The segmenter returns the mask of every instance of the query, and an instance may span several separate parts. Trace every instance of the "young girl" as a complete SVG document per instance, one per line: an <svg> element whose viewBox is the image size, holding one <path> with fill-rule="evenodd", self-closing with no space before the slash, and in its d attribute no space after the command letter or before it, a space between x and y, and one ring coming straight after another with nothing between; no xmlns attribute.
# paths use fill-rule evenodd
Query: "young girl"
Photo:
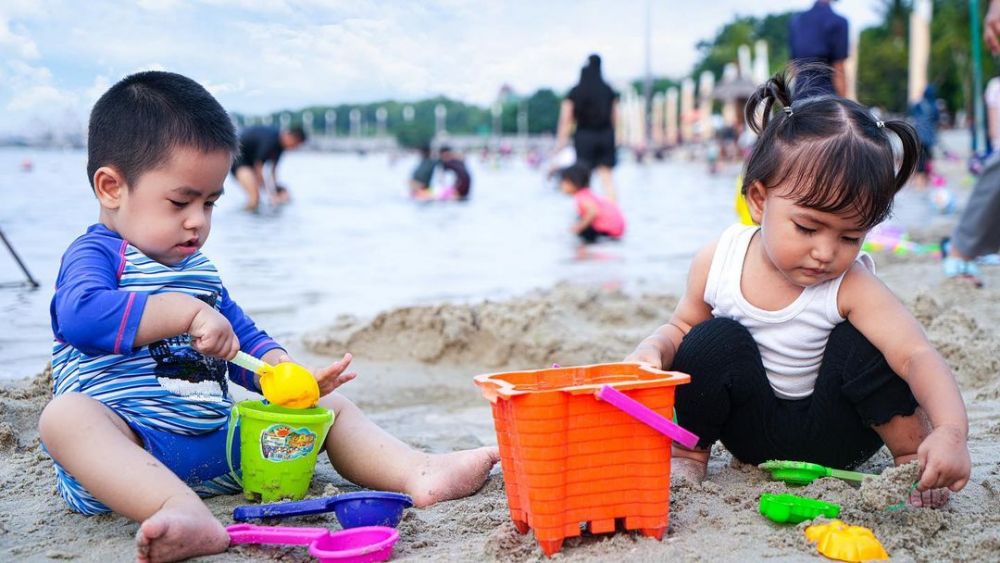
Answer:
<svg viewBox="0 0 1000 563"><path fill-rule="evenodd" d="M573 196L576 202L579 220L572 225L571 231L579 236L584 243L588 244L596 242L601 237L619 238L624 234L625 226L624 218L618 206L612 201L593 194L589 188L590 178L590 168L578 162L559 171L560 183L560 188L563 193Z"/></svg>
<svg viewBox="0 0 1000 563"><path fill-rule="evenodd" d="M627 359L691 374L691 384L677 388L677 421L701 437L693 451L674 445L674 474L699 481L704 478L712 444L719 439L738 460L755 464L771 459L806 461L842 468L861 464L885 443L898 465L918 458L922 473L911 505L938 506L947 501L947 488L958 492L970 477L966 411L954 378L942 357L932 348L917 322L874 273L872 258L859 252L866 232L889 214L895 193L908 181L919 147L912 127L901 121L876 121L863 106L833 95L791 101L784 74L779 74L758 89L745 107L746 120L761 136L746 164L742 189L756 226L733 225L694 257L687 287L669 322L644 339ZM901 165L896 170L892 136L902 143ZM775 103L783 110L771 117Z"/></svg>

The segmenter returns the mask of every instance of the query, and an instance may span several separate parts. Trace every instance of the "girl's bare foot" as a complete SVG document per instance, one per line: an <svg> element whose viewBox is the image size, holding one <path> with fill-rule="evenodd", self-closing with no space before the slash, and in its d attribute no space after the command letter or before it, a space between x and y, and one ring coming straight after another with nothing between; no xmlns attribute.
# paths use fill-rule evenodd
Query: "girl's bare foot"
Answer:
<svg viewBox="0 0 1000 563"><path fill-rule="evenodd" d="M200 500L193 502L187 498L177 502L167 501L161 509L143 522L136 535L137 561L141 563L149 563L165 561L175 561L199 555L215 554L225 551L229 545L230 539L225 529Z"/></svg>
<svg viewBox="0 0 1000 563"><path fill-rule="evenodd" d="M707 463L695 459L680 457L674 457L671 462L671 483L679 485L684 482L697 485L705 479L707 471Z"/></svg>
<svg viewBox="0 0 1000 563"><path fill-rule="evenodd" d="M416 507L425 507L437 502L465 497L471 495L483 486L492 468L500 459L498 447L484 447L471 450L466 450L444 454L423 454L424 460L419 466L404 491L413 498Z"/></svg>
<svg viewBox="0 0 1000 563"><path fill-rule="evenodd" d="M910 506L921 508L939 508L944 506L948 501L950 497L950 491L946 488L940 488L923 491L913 490L906 503Z"/></svg>
<svg viewBox="0 0 1000 563"><path fill-rule="evenodd" d="M686 481L692 484L699 484L705 479L707 472L707 466L710 454L710 450L691 450L675 444L672 446L671 477L672 483L679 484Z"/></svg>
<svg viewBox="0 0 1000 563"><path fill-rule="evenodd" d="M940 488L921 491L914 489L910 494L906 502L908 506L920 508L941 508L950 500L950 491L946 488ZM899 456L894 458L894 465L900 466L913 461L917 458L916 454L908 454Z"/></svg>

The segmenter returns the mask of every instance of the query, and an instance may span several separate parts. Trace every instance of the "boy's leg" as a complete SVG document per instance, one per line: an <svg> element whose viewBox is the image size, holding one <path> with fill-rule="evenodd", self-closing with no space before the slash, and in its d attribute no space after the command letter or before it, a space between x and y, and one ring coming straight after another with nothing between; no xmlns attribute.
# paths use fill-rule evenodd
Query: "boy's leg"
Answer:
<svg viewBox="0 0 1000 563"><path fill-rule="evenodd" d="M141 447L139 439L123 420L107 407L89 396L76 393L69 393L54 398L44 410L39 421L40 436L51 456L95 497L117 513L141 523L137 536L138 560L143 561L173 560L224 551L229 545L229 535L197 495L175 475Z"/></svg>
<svg viewBox="0 0 1000 563"><path fill-rule="evenodd" d="M674 443L672 469L678 477L699 481L704 478L711 446L720 438L737 459L753 462L758 458L767 458L773 447L761 441L772 434L768 417L775 399L766 379L757 344L745 327L732 319L715 318L695 326L682 341L671 368L691 375L691 383L679 386L676 392L676 407L678 423L699 436L699 443L693 451Z"/></svg>
<svg viewBox="0 0 1000 563"><path fill-rule="evenodd" d="M430 454L418 451L405 444L369 420L360 409L344 396L337 393L332 393L320 399L320 405L335 412L336 418L324 444L333 467L346 479L368 488L403 492L412 497L416 506L421 507L445 500L460 498L473 494L484 484L492 468L499 460L498 447L485 447L442 454Z"/></svg>

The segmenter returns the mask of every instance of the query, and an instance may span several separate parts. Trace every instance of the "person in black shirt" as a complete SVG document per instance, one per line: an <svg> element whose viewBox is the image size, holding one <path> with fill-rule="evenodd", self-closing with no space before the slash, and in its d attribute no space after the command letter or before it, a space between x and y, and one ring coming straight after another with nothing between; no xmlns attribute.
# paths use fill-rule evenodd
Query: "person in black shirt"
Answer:
<svg viewBox="0 0 1000 563"><path fill-rule="evenodd" d="M422 145L419 150L421 160L412 173L409 184L411 197L422 200L431 199L433 195L430 188L434 170L438 163L431 155L431 148L427 145Z"/></svg>
<svg viewBox="0 0 1000 563"><path fill-rule="evenodd" d="M572 88L562 103L559 120L556 147L554 152L558 153L567 143L570 130L575 122L574 145L577 161L585 164L594 170L600 178L607 198L612 201L617 200L611 170L617 164L615 137L618 95L604 80L601 73L601 59L597 54L593 54L589 56L587 65L582 68L579 83Z"/></svg>
<svg viewBox="0 0 1000 563"><path fill-rule="evenodd" d="M231 171L233 175L247 193L247 211L257 211L260 191L265 189L270 195L270 200L273 205L288 202L289 196L287 189L277 184L276 169L279 160L284 151L295 149L305 141L306 135L302 128L296 127L283 131L267 126L252 126L243 130L240 135L240 153L232 164ZM270 163L268 178L264 174L264 163Z"/></svg>
<svg viewBox="0 0 1000 563"><path fill-rule="evenodd" d="M789 21L789 42L791 59L803 67L796 77L796 100L814 96L830 94L844 97L846 93L846 77L844 63L848 56L848 23L845 18L833 12L829 0L818 0L810 10L797 14Z"/></svg>

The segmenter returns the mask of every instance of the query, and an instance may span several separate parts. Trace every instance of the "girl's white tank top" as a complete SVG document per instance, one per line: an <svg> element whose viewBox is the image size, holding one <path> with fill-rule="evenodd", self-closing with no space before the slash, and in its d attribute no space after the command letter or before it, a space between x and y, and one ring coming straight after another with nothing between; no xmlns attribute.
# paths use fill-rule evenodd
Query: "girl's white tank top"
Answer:
<svg viewBox="0 0 1000 563"><path fill-rule="evenodd" d="M776 395L785 399L802 399L812 394L829 335L834 327L845 320L840 314L837 303L838 292L846 272L837 278L804 289L794 302L782 309L774 311L761 309L746 301L741 290L741 279L745 257L751 240L760 227L735 224L724 231L715 250L705 288L704 301L710 306L714 317L734 319L748 329L758 345L768 380ZM868 254L861 252L856 259L874 273L874 262Z"/></svg>

